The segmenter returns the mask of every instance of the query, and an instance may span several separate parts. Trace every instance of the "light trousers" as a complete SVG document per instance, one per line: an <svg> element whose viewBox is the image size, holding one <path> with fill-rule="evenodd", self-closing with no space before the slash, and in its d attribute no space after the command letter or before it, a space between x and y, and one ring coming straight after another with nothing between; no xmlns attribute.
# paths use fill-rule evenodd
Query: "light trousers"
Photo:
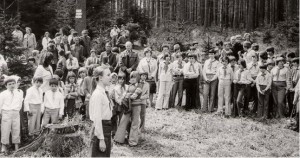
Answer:
<svg viewBox="0 0 300 158"><path fill-rule="evenodd" d="M10 133L12 136L12 143L15 144L19 144L20 142L20 117L19 110L2 110L1 130L1 143L7 145L10 143Z"/></svg>
<svg viewBox="0 0 300 158"><path fill-rule="evenodd" d="M216 92L218 84L218 80L217 79L213 81L212 81L208 83L209 82L205 82L203 89L203 95L204 99L202 109L202 111L207 112L205 111L212 112L215 104L216 96Z"/></svg>
<svg viewBox="0 0 300 158"><path fill-rule="evenodd" d="M156 103L156 104L155 108L157 109L168 108L169 102L170 93L172 88L173 83L171 82L173 81L160 81L158 96Z"/></svg>
<svg viewBox="0 0 300 158"><path fill-rule="evenodd" d="M32 114L31 116L28 116L29 124L29 134L31 134L39 131L40 129L41 112L41 104L30 104L29 107Z"/></svg>
<svg viewBox="0 0 300 158"><path fill-rule="evenodd" d="M138 144L139 136L140 120L141 106L139 105L136 105L132 106L132 111L131 113L123 114L123 115L116 133L114 138L116 142L120 143L124 143L125 141L126 130L128 125L130 122L131 120L131 124L129 136L129 145L130 145L134 146Z"/></svg>
<svg viewBox="0 0 300 158"><path fill-rule="evenodd" d="M52 123L54 124L58 122L59 114L59 110L60 110L59 108L55 109L53 109L45 108L45 109L42 122L42 127L43 127L48 124L50 123L50 121L51 119L51 124Z"/></svg>
<svg viewBox="0 0 300 158"><path fill-rule="evenodd" d="M284 117L284 113L285 103L284 101L286 96L286 82L284 81L273 81L272 86L272 94L274 101L274 109L276 114L276 118L282 118Z"/></svg>
<svg viewBox="0 0 300 158"><path fill-rule="evenodd" d="M219 80L218 95L218 108L217 112L223 112L223 106L225 102L225 115L231 115L231 110L232 108L230 103L231 95L231 80Z"/></svg>

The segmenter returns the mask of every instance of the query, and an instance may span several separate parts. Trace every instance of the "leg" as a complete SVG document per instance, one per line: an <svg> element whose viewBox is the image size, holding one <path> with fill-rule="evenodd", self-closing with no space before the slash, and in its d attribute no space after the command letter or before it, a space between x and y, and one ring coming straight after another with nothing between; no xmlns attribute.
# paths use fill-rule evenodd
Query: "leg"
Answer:
<svg viewBox="0 0 300 158"><path fill-rule="evenodd" d="M167 109L168 107L169 109L169 103L168 105L169 101L168 103L170 97L170 93L173 83L171 81L167 81L165 85L165 92L164 103L163 108Z"/></svg>
<svg viewBox="0 0 300 158"><path fill-rule="evenodd" d="M216 92L217 92L218 81L217 79L213 81L212 80L210 87L211 85L210 94L210 98L209 111L212 112L214 107L215 107Z"/></svg>
<svg viewBox="0 0 300 158"><path fill-rule="evenodd" d="M265 93L265 97L263 103L264 107L264 111L263 116L266 120L268 118L269 110L269 102L270 94L270 90L269 90Z"/></svg>
<svg viewBox="0 0 300 158"><path fill-rule="evenodd" d="M166 83L162 81L160 84L159 89L158 96L156 101L156 105L155 108L158 109L162 109L163 108L163 104L162 106L164 97L165 89L164 90L165 86Z"/></svg>
<svg viewBox="0 0 300 158"><path fill-rule="evenodd" d="M145 120L146 110L146 106L147 105L143 104L142 103L141 108L140 118L141 122L140 127L141 131L144 131L145 129Z"/></svg>
<svg viewBox="0 0 300 158"><path fill-rule="evenodd" d="M15 144L20 144L20 116L18 111L14 111L13 113L12 122L12 143Z"/></svg>
<svg viewBox="0 0 300 158"><path fill-rule="evenodd" d="M282 85L279 90L278 93L278 99L277 97L278 101L278 113L280 118L283 118L284 116L285 102L286 92L285 87L287 86L283 85Z"/></svg>
<svg viewBox="0 0 300 158"><path fill-rule="evenodd" d="M278 115L277 111L278 113L277 107L278 109L278 98L277 100L278 96L278 92L276 83L273 83L272 86L272 90L273 104L273 113L274 117L277 117Z"/></svg>
<svg viewBox="0 0 300 158"><path fill-rule="evenodd" d="M131 114L123 114L123 116L122 117L119 125L115 135L114 140L119 143L124 143L125 141L126 130L127 126L129 123L131 118Z"/></svg>
<svg viewBox="0 0 300 158"><path fill-rule="evenodd" d="M132 120L130 132L129 141L129 145L136 146L138 144L139 136L139 132L140 118L141 106L134 106L132 109Z"/></svg>
<svg viewBox="0 0 300 158"><path fill-rule="evenodd" d="M5 150L6 152L6 145L9 145L10 142L9 139L12 127L12 118L15 116L11 116L11 111L6 111L2 110L1 128L1 139L2 147L2 151Z"/></svg>
<svg viewBox="0 0 300 158"><path fill-rule="evenodd" d="M263 95L259 93L258 94L258 105L257 109L258 107L257 113L257 117L262 117L264 112L264 99L265 99L264 95Z"/></svg>
<svg viewBox="0 0 300 158"><path fill-rule="evenodd" d="M174 107L175 106L174 103L175 105L175 100L178 89L179 82L178 81L174 81L174 83L171 90L169 100L169 104L170 108Z"/></svg>
<svg viewBox="0 0 300 158"><path fill-rule="evenodd" d="M41 117L41 105L38 106L36 111L37 111L36 121L35 124L36 122L35 126L35 130L36 132L40 130L41 123L40 125Z"/></svg>
<svg viewBox="0 0 300 158"><path fill-rule="evenodd" d="M55 124L58 122L59 113L59 109L51 109L50 113L51 117L51 121L54 125Z"/></svg>
<svg viewBox="0 0 300 158"><path fill-rule="evenodd" d="M210 84L205 82L204 84L203 91L203 97L204 99L202 109L203 112L207 112L208 110L208 101L210 88Z"/></svg>
<svg viewBox="0 0 300 158"><path fill-rule="evenodd" d="M29 135L33 134L35 132L35 128L37 117L37 113L35 105L31 105L30 103L29 107L32 114L31 116L28 116L29 126Z"/></svg>
<svg viewBox="0 0 300 158"><path fill-rule="evenodd" d="M218 85L219 85L218 90L218 107L217 112L221 114L222 114L223 110L224 97L224 93L225 87L223 81L220 81Z"/></svg>
<svg viewBox="0 0 300 158"><path fill-rule="evenodd" d="M44 127L48 124L49 124L51 116L49 109L50 111L50 109L45 108L42 122L42 127Z"/></svg>
<svg viewBox="0 0 300 158"><path fill-rule="evenodd" d="M230 115L231 115L232 108L231 107L231 101L230 103L231 97L231 83L229 82L227 82L224 88L225 91L224 91L225 107L225 115L229 116Z"/></svg>

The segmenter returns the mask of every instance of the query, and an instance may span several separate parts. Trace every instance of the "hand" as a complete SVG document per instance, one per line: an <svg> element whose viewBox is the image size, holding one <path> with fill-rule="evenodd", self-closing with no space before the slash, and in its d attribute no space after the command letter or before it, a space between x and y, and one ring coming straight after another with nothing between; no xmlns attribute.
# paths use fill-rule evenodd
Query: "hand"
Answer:
<svg viewBox="0 0 300 158"><path fill-rule="evenodd" d="M27 115L28 113L28 116L32 116L33 115L31 111L28 111Z"/></svg>
<svg viewBox="0 0 300 158"><path fill-rule="evenodd" d="M208 83L212 82L208 79L206 79L206 82Z"/></svg>
<svg viewBox="0 0 300 158"><path fill-rule="evenodd" d="M106 145L104 139L101 139L99 142L99 148L101 152L104 152L106 149Z"/></svg>
<svg viewBox="0 0 300 158"><path fill-rule="evenodd" d="M153 77L152 76L148 76L148 78L150 81Z"/></svg>
<svg viewBox="0 0 300 158"><path fill-rule="evenodd" d="M60 121L62 119L62 115L60 113L59 117Z"/></svg>

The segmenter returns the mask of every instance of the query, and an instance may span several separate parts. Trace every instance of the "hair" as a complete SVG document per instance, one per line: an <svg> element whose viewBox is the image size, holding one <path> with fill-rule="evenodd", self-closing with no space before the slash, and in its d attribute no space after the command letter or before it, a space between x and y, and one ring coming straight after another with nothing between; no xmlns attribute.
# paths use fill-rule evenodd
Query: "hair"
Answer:
<svg viewBox="0 0 300 158"><path fill-rule="evenodd" d="M93 76L93 69L95 68L91 67L88 67L87 74L89 76Z"/></svg>
<svg viewBox="0 0 300 158"><path fill-rule="evenodd" d="M52 59L54 58L52 53L50 52L45 52L42 56L40 62L42 63L39 63L45 67L48 67L51 63Z"/></svg>
<svg viewBox="0 0 300 158"><path fill-rule="evenodd" d="M164 46L163 44L161 48L163 51L163 48L167 48L170 49L169 45L164 44Z"/></svg>
<svg viewBox="0 0 300 158"><path fill-rule="evenodd" d="M266 52L272 52L274 54L275 53L274 48L275 47L268 47L266 50Z"/></svg>
<svg viewBox="0 0 300 158"><path fill-rule="evenodd" d="M30 30L31 34L32 33L32 29L30 27L26 27L25 30Z"/></svg>
<svg viewBox="0 0 300 158"><path fill-rule="evenodd" d="M103 65L100 66L95 68L94 67L93 74L94 78L96 78L96 81L100 81L99 80L100 75L101 77L104 75L104 71L107 69L109 69L109 66Z"/></svg>
<svg viewBox="0 0 300 158"><path fill-rule="evenodd" d="M74 37L74 41L76 41L76 40L80 41L80 38L78 37Z"/></svg>
<svg viewBox="0 0 300 158"><path fill-rule="evenodd" d="M221 58L222 62L228 61L227 62L229 63L230 62L228 57L226 56L225 56Z"/></svg>
<svg viewBox="0 0 300 158"><path fill-rule="evenodd" d="M41 77L35 77L31 80L33 80L33 83L38 83L36 82L40 83L43 83L43 78Z"/></svg>
<svg viewBox="0 0 300 158"><path fill-rule="evenodd" d="M63 70L59 69L55 70L54 74L58 75L60 77L58 78L62 78L64 74Z"/></svg>
<svg viewBox="0 0 300 158"><path fill-rule="evenodd" d="M151 53L152 56L152 52L151 48L148 47L144 49L144 55L146 55L146 53Z"/></svg>
<svg viewBox="0 0 300 158"><path fill-rule="evenodd" d="M65 51L63 50L61 50L57 53L61 56L65 56Z"/></svg>
<svg viewBox="0 0 300 158"><path fill-rule="evenodd" d="M268 58L267 52L264 51L260 53L259 57L263 60L267 60Z"/></svg>
<svg viewBox="0 0 300 158"><path fill-rule="evenodd" d="M255 43L251 45L252 50L257 51L259 50L259 45Z"/></svg>
<svg viewBox="0 0 300 158"><path fill-rule="evenodd" d="M177 53L176 56L176 58L182 57L183 59L184 54L182 53Z"/></svg>
<svg viewBox="0 0 300 158"><path fill-rule="evenodd" d="M244 59L240 59L239 62L245 69L247 67L246 62Z"/></svg>
<svg viewBox="0 0 300 158"><path fill-rule="evenodd" d="M166 53L163 57L163 58L165 61L167 57L171 57L170 56L169 52L167 55Z"/></svg>
<svg viewBox="0 0 300 158"><path fill-rule="evenodd" d="M246 38L246 36L250 36L251 37L250 33L245 33L243 37L245 40Z"/></svg>
<svg viewBox="0 0 300 158"><path fill-rule="evenodd" d="M225 42L224 45L225 46L230 45L228 46L232 47L232 44L229 42Z"/></svg>
<svg viewBox="0 0 300 158"><path fill-rule="evenodd" d="M248 41L244 41L243 43L243 47L247 48L247 49L251 48L251 43Z"/></svg>
<svg viewBox="0 0 300 158"><path fill-rule="evenodd" d="M112 50L112 52L114 52L118 54L119 54L119 48L117 47L113 47Z"/></svg>
<svg viewBox="0 0 300 158"><path fill-rule="evenodd" d="M139 75L138 71L132 71L130 74L130 78L136 78L138 83L140 80L140 73Z"/></svg>
<svg viewBox="0 0 300 158"><path fill-rule="evenodd" d="M75 79L74 83L75 82L76 84L77 79L76 74L72 71L69 71L67 77L67 82L70 83L70 80L68 80L72 77L76 78Z"/></svg>
<svg viewBox="0 0 300 158"><path fill-rule="evenodd" d="M58 86L59 82L57 79L53 78L51 80L50 78L49 85L54 85Z"/></svg>
<svg viewBox="0 0 300 158"><path fill-rule="evenodd" d="M296 56L297 55L293 52L289 52L287 55L287 57L291 58L295 58Z"/></svg>
<svg viewBox="0 0 300 158"><path fill-rule="evenodd" d="M216 44L216 46L223 46L223 41L217 41Z"/></svg>
<svg viewBox="0 0 300 158"><path fill-rule="evenodd" d="M81 67L78 72L78 76L79 75L82 73L88 74L87 73L87 69L83 67Z"/></svg>

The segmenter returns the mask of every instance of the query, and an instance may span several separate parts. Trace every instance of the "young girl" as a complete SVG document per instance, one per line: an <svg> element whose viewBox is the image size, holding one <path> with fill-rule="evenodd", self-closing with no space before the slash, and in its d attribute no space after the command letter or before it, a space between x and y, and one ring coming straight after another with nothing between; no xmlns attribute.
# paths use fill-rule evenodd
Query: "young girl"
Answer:
<svg viewBox="0 0 300 158"><path fill-rule="evenodd" d="M116 73L112 73L111 76L111 83L110 85L106 87L106 89L109 95L110 100L111 99L114 106L113 107L113 115L111 119L112 123L112 128L113 126L112 132L112 136L114 136L117 129L118 121L116 113L117 109L116 108L114 97L114 90L117 84L118 76Z"/></svg>
<svg viewBox="0 0 300 158"><path fill-rule="evenodd" d="M87 75L87 71L86 68L82 67L81 67L78 72L79 77L77 81L78 91L79 98L78 96L77 100L77 104L78 103L80 107L79 111L80 114L84 115L84 114L86 110L84 105L83 105L85 102L85 98L86 96L84 91L84 87L83 82L84 84L84 79ZM75 107L78 108L79 108L79 107Z"/></svg>
<svg viewBox="0 0 300 158"><path fill-rule="evenodd" d="M67 78L67 82L65 90L66 104L65 112L68 117L73 117L74 114L76 109L76 99L78 96L78 87L76 83L76 77L75 73L70 71L68 74Z"/></svg>
<svg viewBox="0 0 300 158"><path fill-rule="evenodd" d="M85 101L84 105L86 106L85 116L84 117L85 119L89 119L89 102L91 95L93 91L93 76L92 78L93 72L93 67L89 67L88 70L87 76L84 78L83 87L84 92L86 97L85 96Z"/></svg>

